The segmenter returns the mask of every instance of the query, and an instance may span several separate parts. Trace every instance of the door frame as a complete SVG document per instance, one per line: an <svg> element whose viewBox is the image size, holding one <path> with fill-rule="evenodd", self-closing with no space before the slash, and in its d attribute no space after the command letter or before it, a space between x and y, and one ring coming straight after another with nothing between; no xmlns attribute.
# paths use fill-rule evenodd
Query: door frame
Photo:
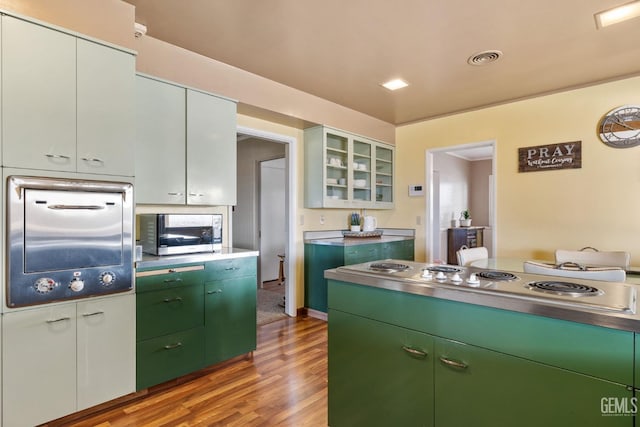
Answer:
<svg viewBox="0 0 640 427"><path fill-rule="evenodd" d="M434 202L434 197L440 193L434 187L434 154L444 152L452 152L489 146L492 147L492 176L489 187L489 225L491 229L492 249L488 256L492 258L496 256L498 244L497 235L497 193L496 189L497 155L497 145L496 140L483 141L431 149L425 151L426 161L425 177L427 185L425 187L425 216L426 220L425 229L425 249L427 256L427 262L434 262L434 251L435 245L440 245L440 234L432 231L435 225L435 219L439 212L435 213L435 207L441 204Z"/></svg>
<svg viewBox="0 0 640 427"><path fill-rule="evenodd" d="M285 262L285 313L289 316L293 317L297 316L297 289L295 263L290 261L297 259L297 255L295 237L296 233L295 222L291 219L295 218L297 202L297 171L296 167L297 151L297 138L289 136L247 127L238 125L236 133L275 142L285 144L286 172L286 178L285 206L287 229L287 236L285 250L286 255Z"/></svg>

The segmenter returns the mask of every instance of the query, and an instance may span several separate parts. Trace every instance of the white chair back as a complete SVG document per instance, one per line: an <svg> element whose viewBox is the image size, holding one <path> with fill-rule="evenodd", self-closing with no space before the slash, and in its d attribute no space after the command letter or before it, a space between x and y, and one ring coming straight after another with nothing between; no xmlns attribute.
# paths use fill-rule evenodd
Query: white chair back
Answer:
<svg viewBox="0 0 640 427"><path fill-rule="evenodd" d="M523 264L523 269L525 273L540 274L545 275L567 277L592 280L597 280L613 282L624 282L626 279L626 271L618 267L585 267L571 263L556 265L531 261L525 261Z"/></svg>
<svg viewBox="0 0 640 427"><path fill-rule="evenodd" d="M488 259L488 250L484 247L469 248L463 247L456 252L457 259L458 265L463 266L467 266L474 261L484 259Z"/></svg>
<svg viewBox="0 0 640 427"><path fill-rule="evenodd" d="M629 268L630 260L630 253L622 251L615 251L579 250L568 250L558 249L555 253L555 260L556 264L562 264L567 262L571 262L586 266L601 266L618 267L626 270Z"/></svg>

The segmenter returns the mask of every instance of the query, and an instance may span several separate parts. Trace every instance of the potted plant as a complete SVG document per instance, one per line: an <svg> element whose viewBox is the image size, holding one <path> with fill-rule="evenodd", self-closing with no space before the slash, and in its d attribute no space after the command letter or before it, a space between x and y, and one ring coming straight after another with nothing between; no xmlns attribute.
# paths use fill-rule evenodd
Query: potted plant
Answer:
<svg viewBox="0 0 640 427"><path fill-rule="evenodd" d="M360 224L361 220L360 219L360 215L357 213L353 213L351 214L350 223L350 231L355 232L360 232Z"/></svg>
<svg viewBox="0 0 640 427"><path fill-rule="evenodd" d="M471 219L469 210L468 209L466 210L461 211L460 224L463 227L467 227L471 225Z"/></svg>

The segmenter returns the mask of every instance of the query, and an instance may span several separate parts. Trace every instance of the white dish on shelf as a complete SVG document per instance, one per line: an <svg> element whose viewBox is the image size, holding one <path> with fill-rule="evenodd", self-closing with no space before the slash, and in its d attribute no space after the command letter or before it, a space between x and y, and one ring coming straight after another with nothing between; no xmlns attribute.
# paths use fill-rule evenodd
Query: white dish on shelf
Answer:
<svg viewBox="0 0 640 427"><path fill-rule="evenodd" d="M367 183L366 179L354 179L353 184L353 186L357 188L361 188L365 187Z"/></svg>
<svg viewBox="0 0 640 427"><path fill-rule="evenodd" d="M327 184L337 184L338 182L336 178L327 178L326 180Z"/></svg>

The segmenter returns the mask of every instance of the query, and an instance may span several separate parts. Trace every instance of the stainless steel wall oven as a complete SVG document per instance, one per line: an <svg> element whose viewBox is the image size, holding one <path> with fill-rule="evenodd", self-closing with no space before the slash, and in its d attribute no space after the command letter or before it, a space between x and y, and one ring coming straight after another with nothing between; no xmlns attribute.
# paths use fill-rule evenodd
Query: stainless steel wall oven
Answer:
<svg viewBox="0 0 640 427"><path fill-rule="evenodd" d="M133 288L133 186L128 183L36 177L9 176L7 182L7 259L6 304L11 308L126 291Z"/></svg>

